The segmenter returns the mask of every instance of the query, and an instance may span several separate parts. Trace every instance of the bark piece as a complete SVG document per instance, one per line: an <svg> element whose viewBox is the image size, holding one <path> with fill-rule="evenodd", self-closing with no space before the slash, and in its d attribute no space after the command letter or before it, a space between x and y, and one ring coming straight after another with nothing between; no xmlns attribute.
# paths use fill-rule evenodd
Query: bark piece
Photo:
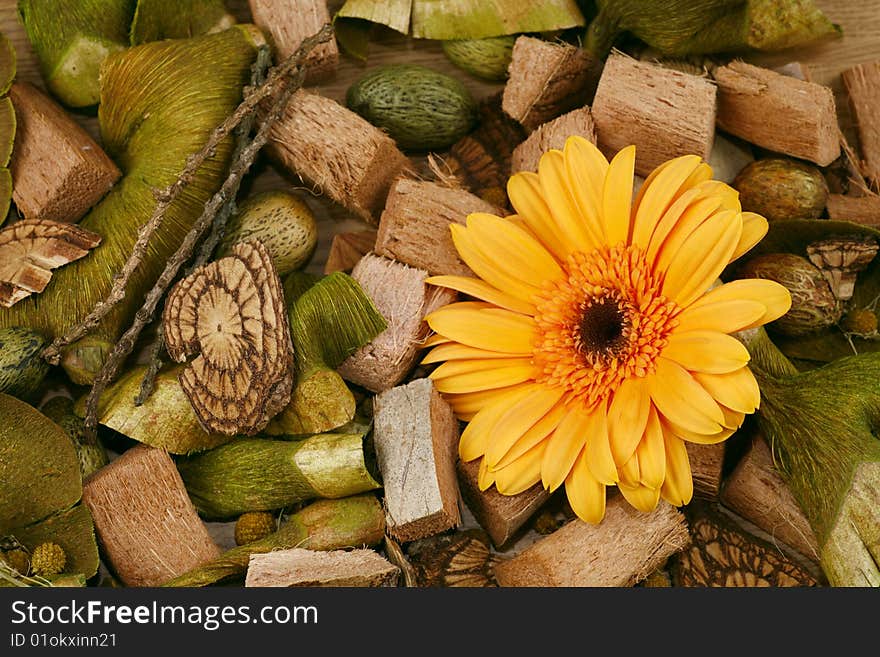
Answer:
<svg viewBox="0 0 880 657"><path fill-rule="evenodd" d="M121 176L121 172L111 159L80 125L49 97L27 82L16 82L9 91L16 113L16 137L10 168L12 172L13 200L21 214L28 219L42 219L66 222L76 222L105 195Z"/></svg>
<svg viewBox="0 0 880 657"><path fill-rule="evenodd" d="M597 133L599 147L609 159L625 146L636 145L635 173L644 177L660 164L676 157L692 153L708 160L714 141L716 114L716 89L710 80L647 62L638 61L622 53L614 52L607 58L591 110Z"/></svg>
<svg viewBox="0 0 880 657"><path fill-rule="evenodd" d="M826 208L829 218L833 220L854 222L873 227L880 227L880 196L876 195L854 196L839 194L829 194L826 204Z"/></svg>
<svg viewBox="0 0 880 657"><path fill-rule="evenodd" d="M460 525L459 492L455 469L455 461L459 436L458 423L451 408L435 389L430 379L423 378L378 394L374 400L374 440L377 459L384 486L387 531L396 541L407 542L439 533Z"/></svg>
<svg viewBox="0 0 880 657"><path fill-rule="evenodd" d="M725 454L725 442L712 445L707 445L685 442L691 469L695 496L699 498L710 500L717 500L722 480L722 471Z"/></svg>
<svg viewBox="0 0 880 657"><path fill-rule="evenodd" d="M571 111L556 118L540 126L523 142L515 148L512 155L511 172L528 171L537 172L541 155L552 149L562 150L567 139L571 136L581 136L596 144L596 132L590 107L583 107Z"/></svg>
<svg viewBox="0 0 880 657"><path fill-rule="evenodd" d="M422 344L429 333L424 317L437 308L455 300L456 294L447 289L424 284L427 272L371 253L364 256L354 268L351 275L371 299L388 324L388 328L345 360L337 370L342 377L373 392L381 392L399 384L414 367Z"/></svg>
<svg viewBox="0 0 880 657"><path fill-rule="evenodd" d="M494 574L494 567L499 561L499 556L492 552L488 536L478 528L421 538L409 544L407 548L407 555L415 573L417 585L421 587L498 587Z"/></svg>
<svg viewBox="0 0 880 657"><path fill-rule="evenodd" d="M841 236L809 243L806 248L808 258L822 273L836 298L842 301L847 301L853 296L856 279L859 272L867 268L878 252L878 244L876 239L870 236Z"/></svg>
<svg viewBox="0 0 880 657"><path fill-rule="evenodd" d="M649 514L636 511L619 495L608 501L605 517L600 524L594 525L575 519L547 537L541 539L512 558L495 565L496 578L501 586L522 587L574 586L579 587L626 587L633 586L663 565L669 557L687 546L690 541L685 517L668 503L661 501L656 510Z"/></svg>
<svg viewBox="0 0 880 657"><path fill-rule="evenodd" d="M714 76L718 89L718 104L717 125L723 130L769 150L808 160L822 166L830 165L840 154L837 117L833 93L830 88L802 80L739 61L715 69Z"/></svg>
<svg viewBox="0 0 880 657"><path fill-rule="evenodd" d="M763 437L755 436L749 450L741 459L731 474L725 481L721 493L721 503L766 532L774 541L778 540L804 557L818 563L819 557L818 543L809 523L791 492L774 466L770 450Z"/></svg>
<svg viewBox="0 0 880 657"><path fill-rule="evenodd" d="M880 61L861 64L842 72L841 76L849 101L856 124L859 138L862 163L860 168L864 176L870 180L873 187L880 190Z"/></svg>
<svg viewBox="0 0 880 657"><path fill-rule="evenodd" d="M687 514L692 541L690 546L673 558L672 573L674 585L689 587L801 587L816 586L820 583L805 569L785 556L773 545L745 531L725 515L701 505L696 506L690 505Z"/></svg>
<svg viewBox="0 0 880 657"><path fill-rule="evenodd" d="M289 404L293 382L293 349L282 287L267 249L257 240L234 245L232 255L203 266L177 284L167 298L162 319L167 352L176 362L185 362L188 356L199 354L179 375L179 381L205 431L231 435L240 434L251 435L263 429L272 417Z"/></svg>
<svg viewBox="0 0 880 657"><path fill-rule="evenodd" d="M298 176L334 201L371 223L376 223L383 207L388 190L394 180L405 171L412 170L412 163L398 148L389 136L356 114L333 100L301 89L293 95L282 117L273 125L267 151L281 167Z"/></svg>
<svg viewBox="0 0 880 657"><path fill-rule="evenodd" d="M0 306L8 308L34 293L41 293L50 282L53 270L84 257L101 242L101 235L72 224L49 220L25 219L10 225L0 231Z"/></svg>
<svg viewBox="0 0 880 657"><path fill-rule="evenodd" d="M274 48L275 60L280 62L285 60L295 52L304 39L318 32L323 25L331 22L326 0L249 0L250 11L254 22L269 38ZM339 52L335 38L314 48L305 60L306 70L305 84L314 84L334 76L339 62Z"/></svg>
<svg viewBox="0 0 880 657"><path fill-rule="evenodd" d="M542 124L572 109L583 106L592 100L602 65L583 49L568 44L548 41L527 36L519 36L514 45L508 70L509 76L503 92L502 106L504 111L530 132Z"/></svg>
<svg viewBox="0 0 880 657"><path fill-rule="evenodd" d="M349 273L363 256L372 251L375 245L377 232L374 228L360 231L353 231L338 233L333 236L325 264L324 273L328 274L338 271Z"/></svg>
<svg viewBox="0 0 880 657"><path fill-rule="evenodd" d="M172 460L164 450L140 445L130 449L86 480L83 490L83 500L91 512L103 550L117 576L127 586L151 587L160 585L167 580L218 557L220 552L189 499L180 476Z"/></svg>
<svg viewBox="0 0 880 657"><path fill-rule="evenodd" d="M507 181L510 174L513 149L526 138L526 133L522 126L502 111L502 94L498 93L481 101L479 107L479 119L477 128L454 144L450 149L448 157L444 159L449 175L484 200L498 206L509 206L506 190Z"/></svg>
<svg viewBox="0 0 880 657"><path fill-rule="evenodd" d="M500 494L494 486L484 491L480 490L478 483L479 459L469 462L457 461L457 467L459 486L463 500L481 526L488 534L496 548L506 545L518 531L549 499L551 495L539 482L524 492L512 496Z"/></svg>
<svg viewBox="0 0 880 657"><path fill-rule="evenodd" d="M400 570L372 549L364 549L321 551L298 548L251 554L245 582L245 587L392 587L397 585Z"/></svg>
<svg viewBox="0 0 880 657"><path fill-rule="evenodd" d="M451 223L465 224L467 215L475 211L499 215L501 210L467 191L446 187L437 183L400 179L391 188L380 221L374 250L378 254L427 271L431 275L450 274L473 277L473 272L461 260L453 243L450 228Z"/></svg>

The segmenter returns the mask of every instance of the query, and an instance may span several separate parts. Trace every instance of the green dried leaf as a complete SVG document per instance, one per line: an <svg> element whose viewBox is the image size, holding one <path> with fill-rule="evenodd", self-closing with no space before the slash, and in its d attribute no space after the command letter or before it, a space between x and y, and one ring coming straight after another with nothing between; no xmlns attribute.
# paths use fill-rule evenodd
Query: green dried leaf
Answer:
<svg viewBox="0 0 880 657"><path fill-rule="evenodd" d="M7 167L12 153L16 128L16 120L14 108L10 98L7 96L0 99L0 167Z"/></svg>
<svg viewBox="0 0 880 657"><path fill-rule="evenodd" d="M223 0L138 0L130 30L130 42L133 46L152 41L185 38L222 31L236 23L235 17L227 11Z"/></svg>
<svg viewBox="0 0 880 657"><path fill-rule="evenodd" d="M12 42L0 31L0 95L6 94L15 78L17 70L16 53Z"/></svg>
<svg viewBox="0 0 880 657"><path fill-rule="evenodd" d="M70 509L55 514L41 521L23 528L16 529L13 533L30 551L43 542L55 542L63 548L67 558L64 572L83 574L87 579L97 572L99 564L99 557L92 517L87 507L83 504L78 504Z"/></svg>

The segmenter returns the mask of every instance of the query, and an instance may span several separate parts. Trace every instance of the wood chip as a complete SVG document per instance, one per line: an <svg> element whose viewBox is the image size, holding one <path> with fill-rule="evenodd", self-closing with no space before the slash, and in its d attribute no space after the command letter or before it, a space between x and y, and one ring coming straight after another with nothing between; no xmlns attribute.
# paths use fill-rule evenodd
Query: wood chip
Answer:
<svg viewBox="0 0 880 657"><path fill-rule="evenodd" d="M720 489L726 446L725 442L712 445L705 445L696 443L686 442L685 444L691 469L695 496L702 499L717 500Z"/></svg>
<svg viewBox="0 0 880 657"><path fill-rule="evenodd" d="M636 145L635 173L644 177L665 161L684 155L695 154L705 159L709 157L714 141L716 113L716 89L712 82L703 78L634 59L615 50L607 59L592 107L592 116L595 123L600 148L609 159L627 145Z"/></svg>
<svg viewBox="0 0 880 657"><path fill-rule="evenodd" d="M841 76L857 126L862 160L860 168L863 174L871 183L875 191L880 191L880 60L869 63L861 64L842 72Z"/></svg>
<svg viewBox="0 0 880 657"><path fill-rule="evenodd" d="M251 435L263 429L272 417L289 404L293 380L293 351L282 287L267 249L258 240L235 244L232 255L204 266L176 284L167 298L162 320L167 352L176 362L185 362L189 356L199 354L179 375L179 380L203 428L209 432Z"/></svg>
<svg viewBox="0 0 880 657"><path fill-rule="evenodd" d="M674 586L695 587L811 587L819 584L812 574L780 552L775 546L745 531L726 516L703 505L689 505L687 514L692 540L690 547L673 558L672 574Z"/></svg>
<svg viewBox="0 0 880 657"><path fill-rule="evenodd" d="M596 140L595 124L589 106L573 110L554 119L540 126L522 143L515 148L512 155L511 172L528 171L537 172L540 158L544 153L552 149L562 150L567 139L571 136L581 136L595 144Z"/></svg>
<svg viewBox="0 0 880 657"><path fill-rule="evenodd" d="M876 195L854 196L839 194L829 194L826 204L826 210L830 219L858 223L876 228L880 227L880 196Z"/></svg>
<svg viewBox="0 0 880 657"><path fill-rule="evenodd" d="M377 233L376 229L368 229L360 231L348 231L335 234L331 242L323 273L328 274L338 271L350 273L361 258L374 249Z"/></svg>
<svg viewBox="0 0 880 657"><path fill-rule="evenodd" d="M50 282L53 270L84 257L101 242L101 236L74 224L49 220L27 219L12 224L0 230L0 305L7 308L34 293L41 293Z"/></svg>
<svg viewBox="0 0 880 657"><path fill-rule="evenodd" d="M717 122L719 128L752 143L772 151L808 160L822 166L827 166L840 156L837 117L834 96L830 88L814 83L801 80L740 61L734 61L728 65L715 69L714 76L718 89L718 105Z"/></svg>
<svg viewBox="0 0 880 657"><path fill-rule="evenodd" d="M245 587L397 587L400 570L372 549L361 549L321 551L298 548L293 548L262 553L251 554L245 581Z"/></svg>
<svg viewBox="0 0 880 657"><path fill-rule="evenodd" d="M470 529L430 537L414 541L407 546L407 555L415 572L417 585L421 587L498 587L494 572L494 568L501 558L492 552L489 539L483 531Z"/></svg>

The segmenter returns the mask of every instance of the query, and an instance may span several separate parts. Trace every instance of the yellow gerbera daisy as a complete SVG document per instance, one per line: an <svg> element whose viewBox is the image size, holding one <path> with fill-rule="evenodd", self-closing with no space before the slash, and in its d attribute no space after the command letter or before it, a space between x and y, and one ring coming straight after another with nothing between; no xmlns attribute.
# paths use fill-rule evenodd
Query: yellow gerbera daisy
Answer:
<svg viewBox="0 0 880 657"><path fill-rule="evenodd" d="M551 491L564 484L572 509L585 521L597 523L604 517L606 487L616 485L634 508L652 511L661 497L677 507L690 501L693 488L685 441L710 444L726 440L759 405L759 388L747 365L750 354L730 333L769 323L791 307L787 289L771 281L751 279L716 285L725 266L752 248L768 231L764 217L741 210L736 190L712 178L712 169L697 156L683 156L661 165L648 177L633 202L634 146L621 150L610 163L586 138L570 137L562 150L552 150L541 157L538 174L522 172L509 179L508 192L517 214L503 218L487 214L470 214L465 225L451 225L458 254L478 277L435 276L427 282L456 290L474 299L451 304L431 313L426 320L434 332L424 364L439 364L429 375L461 420L469 421L460 439L459 456L467 462L481 457L479 484L485 490L494 484L501 494L516 495L540 481Z"/></svg>

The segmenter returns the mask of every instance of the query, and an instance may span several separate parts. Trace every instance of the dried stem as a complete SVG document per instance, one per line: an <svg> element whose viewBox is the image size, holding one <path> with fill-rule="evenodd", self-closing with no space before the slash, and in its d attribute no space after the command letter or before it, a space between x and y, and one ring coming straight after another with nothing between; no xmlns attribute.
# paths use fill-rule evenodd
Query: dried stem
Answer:
<svg viewBox="0 0 880 657"><path fill-rule="evenodd" d="M266 88L279 78L279 70L294 72L292 76L281 78L281 84L273 98L269 111L261 121L253 140L230 165L229 175L219 190L206 204L202 213L145 298L145 302L136 314L132 324L119 339L96 376L86 401L85 430L88 434L94 433L97 425L97 407L100 396L113 379L119 368L133 349L139 335L152 320L156 307L184 264L190 260L197 243L214 220L218 211L230 198L234 199L242 178L250 168L259 152L268 140L271 128L280 116L293 93L301 86L305 76L304 61L309 52L316 46L332 37L332 26L326 25L318 33L304 41L295 54L280 67L275 68L263 86L247 97L232 116L238 115L241 107L255 98L256 102L249 105L255 109L259 100L267 97ZM189 163L182 176L192 174ZM231 116L221 127L231 123ZM242 121L241 117L230 129Z"/></svg>
<svg viewBox="0 0 880 657"><path fill-rule="evenodd" d="M203 243L196 258L185 272L184 276L190 275L193 271L207 262L224 234L226 225L236 208L235 199L238 189L218 211L209 234ZM158 331L157 337L148 352L148 366L142 380L138 395L135 400L135 406L141 406L150 395L154 387L156 377L163 364L160 354L165 345L163 331ZM260 47L256 60L252 68L250 91L261 86L265 82L266 72L270 64L270 49L265 45ZM236 142L231 161L237 161L248 144L255 120L255 113L245 117L235 130Z"/></svg>
<svg viewBox="0 0 880 657"><path fill-rule="evenodd" d="M218 146L245 118L255 115L261 103L269 97L278 98L286 93L278 90L288 88L290 74L296 70L295 81L303 78L304 59L312 49L332 37L333 27L328 24L312 37L304 40L299 49L281 64L273 68L265 82L247 95L232 114L212 132L204 147L198 152L189 156L185 167L176 181L164 189L155 191L157 204L151 217L139 230L138 237L131 254L122 269L114 277L114 284L106 299L98 302L87 316L63 335L57 337L41 354L50 364L58 365L62 348L80 339L95 329L114 307L124 299L130 277L139 267L145 255L150 239L161 224L167 211L178 196L191 181L204 162L215 154ZM302 82L298 81L295 86L300 87Z"/></svg>

